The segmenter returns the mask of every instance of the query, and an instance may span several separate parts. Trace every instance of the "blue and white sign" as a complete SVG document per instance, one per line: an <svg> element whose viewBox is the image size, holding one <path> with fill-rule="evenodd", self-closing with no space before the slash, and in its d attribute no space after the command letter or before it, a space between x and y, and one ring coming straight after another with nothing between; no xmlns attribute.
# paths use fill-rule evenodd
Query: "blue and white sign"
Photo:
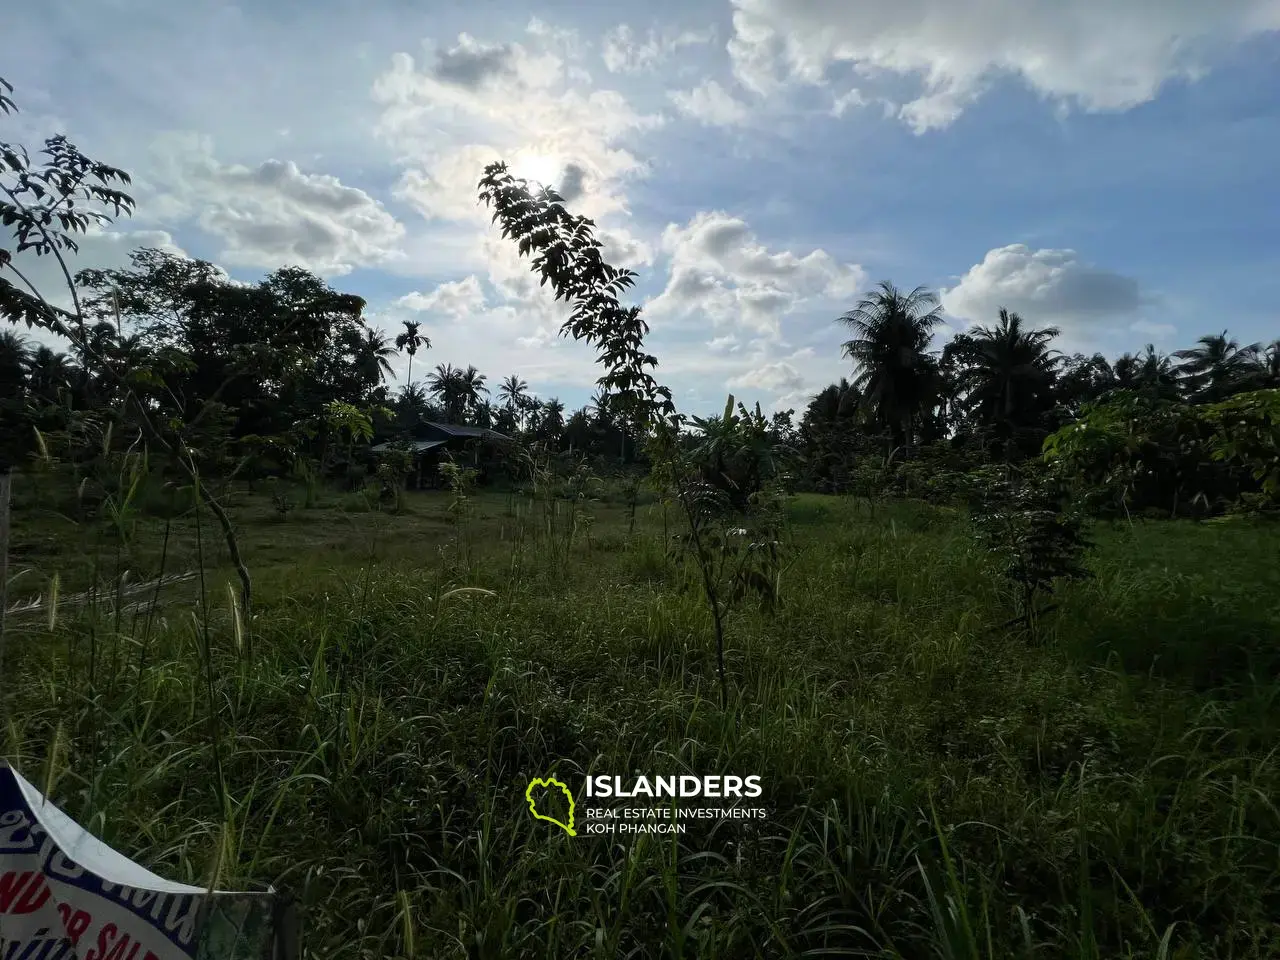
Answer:
<svg viewBox="0 0 1280 960"><path fill-rule="evenodd" d="M99 841L54 806L5 761L0 761L0 960L272 960L283 956L274 894L230 893L166 881Z"/></svg>

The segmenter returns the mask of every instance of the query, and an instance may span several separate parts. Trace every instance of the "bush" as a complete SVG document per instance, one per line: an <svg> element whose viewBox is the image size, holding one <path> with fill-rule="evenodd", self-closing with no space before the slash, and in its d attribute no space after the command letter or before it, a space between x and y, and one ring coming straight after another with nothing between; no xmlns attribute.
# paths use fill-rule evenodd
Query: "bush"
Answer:
<svg viewBox="0 0 1280 960"><path fill-rule="evenodd" d="M992 467L985 471L987 481L978 497L972 516L976 538L994 572L1013 593L1015 616L1007 625L1019 622L1033 639L1038 636L1040 619L1054 607L1041 608L1040 599L1052 594L1057 582L1086 579L1091 575L1081 564L1085 552L1092 544L1085 538L1080 517L1063 512L1061 491L1053 479L1007 467Z"/></svg>
<svg viewBox="0 0 1280 960"><path fill-rule="evenodd" d="M1117 391L1107 399L1087 406L1079 420L1049 436L1044 443L1044 459L1090 510L1103 515L1131 514L1157 507L1166 516L1219 514L1242 502L1244 495L1260 493L1267 474L1267 433L1275 429L1267 401L1230 400L1225 404L1202 406ZM1240 445L1232 444L1228 436L1240 436ZM1260 391L1264 396L1278 391Z"/></svg>

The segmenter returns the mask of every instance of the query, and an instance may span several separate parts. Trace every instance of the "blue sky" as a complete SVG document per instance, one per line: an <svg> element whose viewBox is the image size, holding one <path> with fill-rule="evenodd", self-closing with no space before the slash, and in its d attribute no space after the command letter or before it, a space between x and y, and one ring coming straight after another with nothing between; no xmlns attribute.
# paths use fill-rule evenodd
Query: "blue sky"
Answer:
<svg viewBox="0 0 1280 960"><path fill-rule="evenodd" d="M951 328L992 321L1001 305L1062 331L1060 348L1118 353L1151 342L1168 351L1225 328L1243 342L1280 338L1280 236L1273 217L1280 206L1280 0L723 0L635 5L486 0L425 6L402 0L263 0L238 6L213 0L51 0L5 15L7 58L0 73L15 85L21 117L0 121L0 139L27 142L63 130L89 154L135 174L139 213L86 243L77 266L123 264L131 247L160 245L214 261L244 281L294 262L367 299L371 321L394 332L406 318L420 321L434 343L414 373L436 363L475 364L494 381L516 372L539 394L581 405L599 374L588 348L556 337L564 309L548 299L475 203L475 181L490 158L565 187L574 209L595 217L614 259L637 270L661 375L688 413L719 409L727 392L773 407L793 406L847 371L836 317L879 279L940 290ZM56 278L44 263L35 272L52 288Z"/></svg>

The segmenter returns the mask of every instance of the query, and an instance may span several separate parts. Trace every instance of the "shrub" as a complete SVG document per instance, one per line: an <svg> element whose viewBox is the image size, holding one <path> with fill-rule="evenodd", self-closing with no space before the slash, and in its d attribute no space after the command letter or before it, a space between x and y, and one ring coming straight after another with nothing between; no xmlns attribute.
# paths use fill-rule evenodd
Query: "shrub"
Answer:
<svg viewBox="0 0 1280 960"><path fill-rule="evenodd" d="M1091 575L1081 564L1085 551L1092 545L1085 537L1080 517L1062 512L1061 492L1053 481L1009 467L992 467L972 516L976 537L996 575L1014 594L1015 617L1002 626L1020 623L1032 639L1038 638L1040 619L1054 608L1040 606L1041 598L1052 594L1057 582L1084 579Z"/></svg>
<svg viewBox="0 0 1280 960"><path fill-rule="evenodd" d="M1043 457L1091 510L1102 514L1131 513L1156 506L1171 516L1187 513L1221 512L1257 485L1244 467L1213 456L1213 436L1218 429L1209 410L1179 401L1155 398L1121 391L1100 402L1086 406L1080 419L1046 438Z"/></svg>

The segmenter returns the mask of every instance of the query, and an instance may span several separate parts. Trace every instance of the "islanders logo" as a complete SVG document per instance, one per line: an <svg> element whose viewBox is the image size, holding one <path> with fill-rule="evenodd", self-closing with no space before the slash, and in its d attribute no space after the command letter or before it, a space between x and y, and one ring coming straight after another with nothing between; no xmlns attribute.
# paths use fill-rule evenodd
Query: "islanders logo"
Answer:
<svg viewBox="0 0 1280 960"><path fill-rule="evenodd" d="M549 822L564 829L570 836L577 836L574 826L575 801L571 791L565 784L554 778L535 778L530 782L525 792L525 798L535 819ZM538 811L538 801L534 795L535 789L541 787L546 791L559 790L567 800L568 808L567 823ZM544 805L546 801L545 794L543 799Z"/></svg>

